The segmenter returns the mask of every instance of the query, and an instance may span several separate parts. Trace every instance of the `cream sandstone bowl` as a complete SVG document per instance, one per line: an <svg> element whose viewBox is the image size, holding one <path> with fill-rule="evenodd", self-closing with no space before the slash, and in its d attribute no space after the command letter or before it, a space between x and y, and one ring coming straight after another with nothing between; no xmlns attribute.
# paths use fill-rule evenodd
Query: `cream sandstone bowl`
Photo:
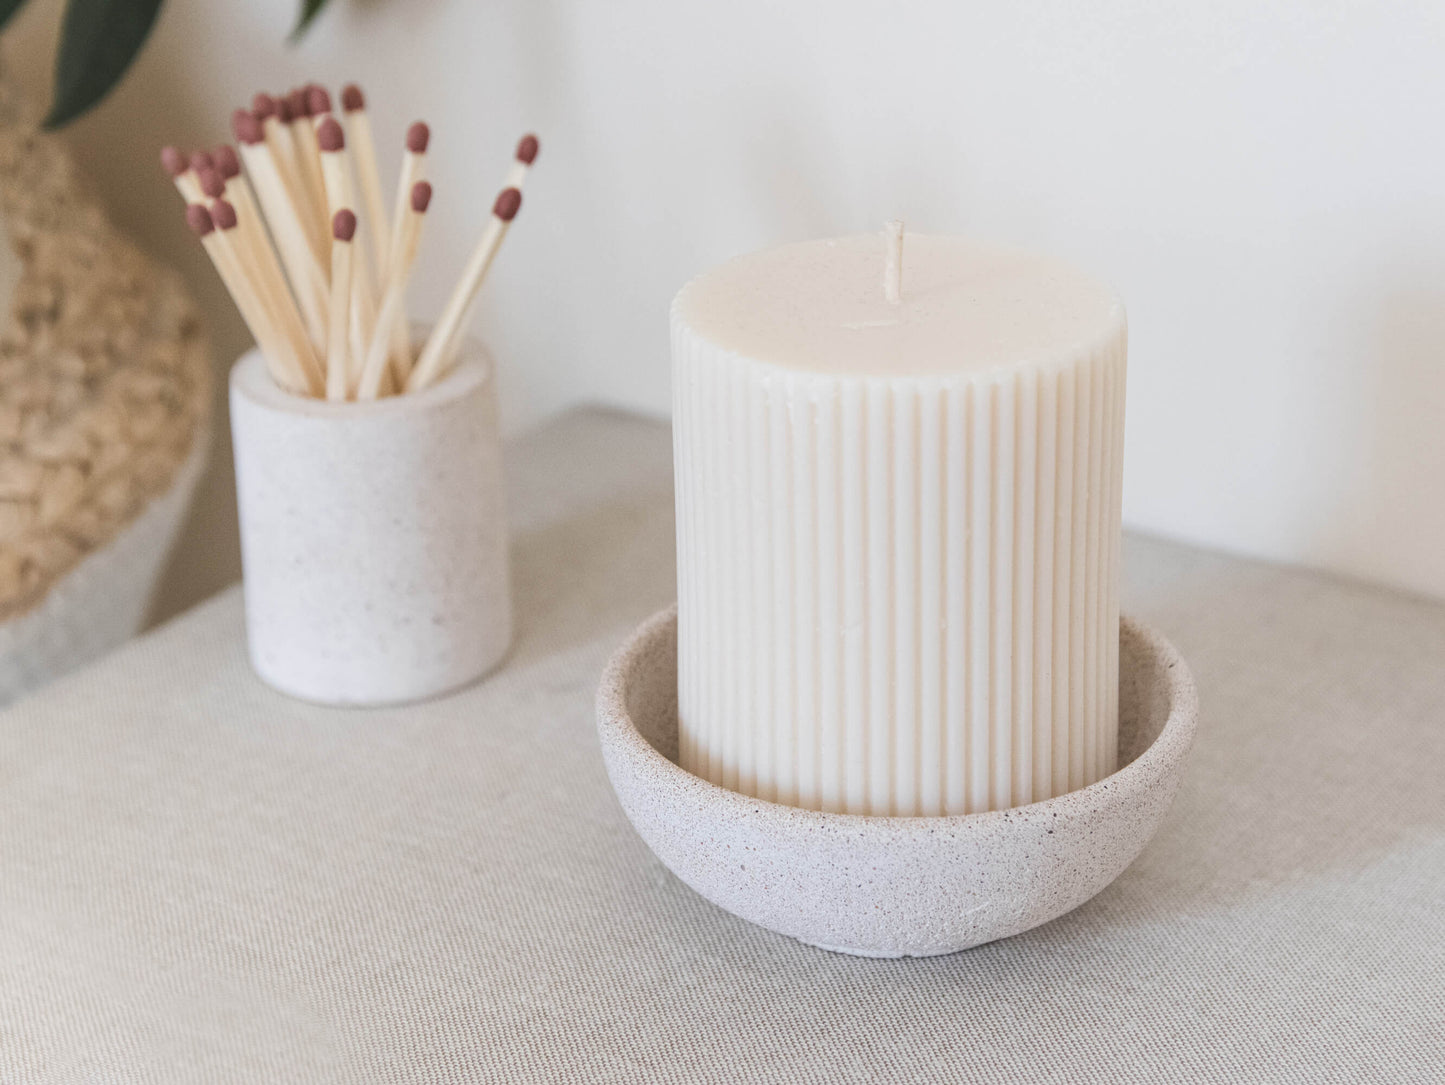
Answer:
<svg viewBox="0 0 1445 1085"><path fill-rule="evenodd" d="M808 811L745 796L704 781L677 766L677 614L674 607L647 620L616 653L604 674L596 700L599 734L608 774L624 811L642 838L670 870L707 899L743 919L822 948L874 958L946 954L1026 931L1078 907L1115 879L1141 851L1165 817L1177 790L1196 729L1197 697L1188 667L1162 635L1127 617L1121 620L1119 770L1090 786L1055 798L1007 810L949 817L872 817Z"/></svg>

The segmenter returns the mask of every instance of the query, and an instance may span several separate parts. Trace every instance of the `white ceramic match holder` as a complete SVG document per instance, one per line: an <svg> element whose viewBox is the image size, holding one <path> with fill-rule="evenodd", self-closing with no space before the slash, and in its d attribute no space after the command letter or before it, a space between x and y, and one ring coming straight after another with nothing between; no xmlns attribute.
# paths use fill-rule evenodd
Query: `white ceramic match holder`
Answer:
<svg viewBox="0 0 1445 1085"><path fill-rule="evenodd" d="M601 745L611 782L627 817L663 864L706 899L743 919L822 948L873 958L946 954L1026 931L1078 907L1114 880L1138 855L1163 821L1179 785L1196 728L1197 698L1189 668L1162 635L1126 617L1120 627L1119 770L1082 789L1016 808L960 816L894 817L823 813L751 798L703 780L678 766L677 610L673 607L644 623L612 658L598 690L597 713Z"/></svg>
<svg viewBox="0 0 1445 1085"><path fill-rule="evenodd" d="M362 402L337 403L295 396L276 387L258 350L245 355L231 371L230 397L244 576L243 589L250 657L256 673L268 684L299 699L337 705L381 705L421 700L464 686L490 671L505 655L513 632L501 448L493 362L481 344L468 340L453 372L423 391Z"/></svg>

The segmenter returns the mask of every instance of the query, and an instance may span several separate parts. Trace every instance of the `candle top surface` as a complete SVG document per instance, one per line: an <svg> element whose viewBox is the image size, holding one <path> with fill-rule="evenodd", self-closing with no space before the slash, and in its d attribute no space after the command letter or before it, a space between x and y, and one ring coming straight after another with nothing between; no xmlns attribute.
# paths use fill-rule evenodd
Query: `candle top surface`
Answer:
<svg viewBox="0 0 1445 1085"><path fill-rule="evenodd" d="M790 244L734 258L695 278L678 294L673 313L705 339L729 351L792 370L855 376L946 376L1064 361L1113 334L1124 321L1123 303L1112 290L1063 261L952 236L904 234L900 302L890 304L884 293L885 239L880 233Z"/></svg>

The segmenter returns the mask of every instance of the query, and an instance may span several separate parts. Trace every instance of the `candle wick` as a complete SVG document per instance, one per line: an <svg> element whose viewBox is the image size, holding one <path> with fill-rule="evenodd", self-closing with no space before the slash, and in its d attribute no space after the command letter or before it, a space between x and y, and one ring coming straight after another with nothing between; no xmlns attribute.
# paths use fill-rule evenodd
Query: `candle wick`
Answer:
<svg viewBox="0 0 1445 1085"><path fill-rule="evenodd" d="M902 256L904 223L900 220L893 220L886 223L884 228L885 248L884 277L884 294L888 304L897 305L901 302Z"/></svg>

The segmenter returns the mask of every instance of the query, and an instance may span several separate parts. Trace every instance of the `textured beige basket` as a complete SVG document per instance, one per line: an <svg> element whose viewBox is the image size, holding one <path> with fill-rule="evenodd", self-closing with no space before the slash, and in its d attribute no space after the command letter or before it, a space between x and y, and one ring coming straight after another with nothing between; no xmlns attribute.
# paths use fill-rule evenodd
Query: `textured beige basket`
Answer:
<svg viewBox="0 0 1445 1085"><path fill-rule="evenodd" d="M0 702L108 650L137 631L202 464L210 396L207 349L195 308L175 276L161 271L118 233L84 194L66 154L53 138L41 134L12 90L0 84L0 211L18 275L0 336Z"/></svg>

